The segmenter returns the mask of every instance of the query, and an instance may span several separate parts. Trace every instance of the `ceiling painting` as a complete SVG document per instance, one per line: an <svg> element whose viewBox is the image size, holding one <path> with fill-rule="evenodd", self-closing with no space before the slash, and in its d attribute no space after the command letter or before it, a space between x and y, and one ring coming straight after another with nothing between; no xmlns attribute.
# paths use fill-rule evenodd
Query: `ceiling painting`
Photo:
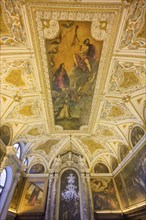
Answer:
<svg viewBox="0 0 146 220"><path fill-rule="evenodd" d="M52 96L54 110L55 124L60 125L66 130L78 130L82 126L88 124L90 112L93 96L99 63L102 47L103 42L94 40L90 33L91 26L91 22L64 21L59 21L60 29L57 37L50 40L46 40L46 50L48 57L48 65L51 82Z"/></svg>
<svg viewBox="0 0 146 220"><path fill-rule="evenodd" d="M105 12L96 10L97 12L93 10L83 12L82 9L78 12L72 8L70 12L67 8L65 13L62 9L62 7L58 7L57 12L47 4L45 10L44 8L36 7L34 11L29 12L33 18L33 24L35 27L33 35L40 52L38 55L38 59L40 63L41 71L43 72L44 80L44 84L46 84L45 92L48 99L49 110L48 113L51 118L49 121L51 128L56 132L62 132L89 131L93 125L95 107L97 112L100 101L97 97L103 89L111 56L112 46L114 43L114 39L112 36L118 26L118 22L120 19L120 11L117 5L115 6L119 13L115 13L112 9L111 11L105 10ZM32 11L33 6L32 4L31 9Z"/></svg>

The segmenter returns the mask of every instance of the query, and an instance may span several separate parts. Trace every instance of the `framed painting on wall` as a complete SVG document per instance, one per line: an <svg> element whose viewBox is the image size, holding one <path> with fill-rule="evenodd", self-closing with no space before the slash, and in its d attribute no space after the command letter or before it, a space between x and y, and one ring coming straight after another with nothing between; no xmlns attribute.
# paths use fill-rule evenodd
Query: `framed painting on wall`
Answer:
<svg viewBox="0 0 146 220"><path fill-rule="evenodd" d="M31 177L26 180L25 186L23 191L22 198L20 202L19 210L18 211L19 213L28 212L43 212L44 210L46 197L47 189L47 179L45 178L40 177L36 178L37 177L33 178Z"/></svg>

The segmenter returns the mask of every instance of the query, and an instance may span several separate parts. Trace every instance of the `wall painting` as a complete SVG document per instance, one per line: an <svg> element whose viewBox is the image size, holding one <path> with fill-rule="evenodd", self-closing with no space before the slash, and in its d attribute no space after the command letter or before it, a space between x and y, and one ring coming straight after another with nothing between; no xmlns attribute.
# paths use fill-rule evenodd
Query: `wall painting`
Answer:
<svg viewBox="0 0 146 220"><path fill-rule="evenodd" d="M94 211L98 211L113 210L119 210L120 208L119 203L117 198L116 193L113 182L114 181L110 178L93 178L95 179L91 179L91 188L93 200L94 207Z"/></svg>
<svg viewBox="0 0 146 220"><path fill-rule="evenodd" d="M115 179L122 203L124 208L146 201L146 146L144 146L141 150L129 163L122 171L122 172L118 174L115 178Z"/></svg>
<svg viewBox="0 0 146 220"><path fill-rule="evenodd" d="M101 163L97 163L94 168L94 172L97 173L109 173L109 169L108 168L105 164Z"/></svg>
<svg viewBox="0 0 146 220"><path fill-rule="evenodd" d="M34 164L30 169L29 173L31 174L35 174L44 173L45 172L45 168L42 164L38 163L36 164Z"/></svg>
<svg viewBox="0 0 146 220"><path fill-rule="evenodd" d="M133 147L138 143L145 133L143 129L141 127L137 126L133 128L131 132L131 142L133 146Z"/></svg>
<svg viewBox="0 0 146 220"><path fill-rule="evenodd" d="M6 125L4 125L0 127L0 138L6 146L10 143L11 136L11 132L9 127Z"/></svg>
<svg viewBox="0 0 146 220"><path fill-rule="evenodd" d="M47 179L43 178L28 178L25 184L25 185L22 197L20 204L19 212L43 212L44 210L46 195L47 183Z"/></svg>
<svg viewBox="0 0 146 220"><path fill-rule="evenodd" d="M20 201L20 196L21 198L23 188L25 183L25 179L24 178L20 178L20 180L18 182L13 195L9 208L10 209L16 211L17 211L18 206Z"/></svg>

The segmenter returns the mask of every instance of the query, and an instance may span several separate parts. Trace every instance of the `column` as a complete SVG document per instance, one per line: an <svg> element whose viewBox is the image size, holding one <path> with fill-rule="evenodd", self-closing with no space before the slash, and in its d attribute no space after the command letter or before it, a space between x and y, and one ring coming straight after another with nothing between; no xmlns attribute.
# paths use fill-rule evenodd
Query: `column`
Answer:
<svg viewBox="0 0 146 220"><path fill-rule="evenodd" d="M93 205L92 197L90 183L90 178L89 174L86 174L87 189L88 191L88 198L89 204L88 202L89 214L89 220L94 220L94 216Z"/></svg>
<svg viewBox="0 0 146 220"><path fill-rule="evenodd" d="M53 184L52 189L51 202L50 206L51 204L50 209L50 216L49 214L50 218L48 219L53 220L55 219L55 213L56 201L56 197L57 185L58 175L59 174L55 173Z"/></svg>
<svg viewBox="0 0 146 220"><path fill-rule="evenodd" d="M82 201L82 220L90 220L88 219L87 204L87 188L85 178L85 174L81 174L81 179L82 185L81 189Z"/></svg>
<svg viewBox="0 0 146 220"><path fill-rule="evenodd" d="M0 219L5 220L7 215L8 209L13 196L14 191L18 182L19 178L21 174L20 173L16 173L14 180L12 181L13 183L9 190L6 201L5 201L0 217Z"/></svg>
<svg viewBox="0 0 146 220"><path fill-rule="evenodd" d="M51 196L52 188L53 178L53 174L50 174L49 177L49 181L48 192L46 204L45 219L46 220L50 219L49 218L50 209L51 203Z"/></svg>

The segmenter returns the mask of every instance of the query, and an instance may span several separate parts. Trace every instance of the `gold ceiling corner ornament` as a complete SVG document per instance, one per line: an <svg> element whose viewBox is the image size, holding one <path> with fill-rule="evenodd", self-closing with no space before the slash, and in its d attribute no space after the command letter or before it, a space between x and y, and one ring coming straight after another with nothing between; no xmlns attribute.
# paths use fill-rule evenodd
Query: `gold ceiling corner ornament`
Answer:
<svg viewBox="0 0 146 220"><path fill-rule="evenodd" d="M40 138L41 140L46 136L46 132L43 124L41 123L37 124L33 124L28 126L29 125L23 125L23 128L20 135L19 133L17 137L20 139L24 139L31 142L35 141L39 142Z"/></svg>
<svg viewBox="0 0 146 220"><path fill-rule="evenodd" d="M125 102L123 103L130 102L131 98L131 96L129 95L124 95L126 96L123 96L122 100Z"/></svg>
<svg viewBox="0 0 146 220"><path fill-rule="evenodd" d="M27 134L32 136L36 136L40 135L40 133L37 127L35 128L33 128L29 130Z"/></svg>
<svg viewBox="0 0 146 220"><path fill-rule="evenodd" d="M3 89L11 89L11 91L16 93L21 91L30 92L34 91L35 82L34 81L34 73L32 65L30 60L27 58L21 59L20 57L18 58L9 58L1 59L1 70L2 86Z"/></svg>
<svg viewBox="0 0 146 220"><path fill-rule="evenodd" d="M105 141L105 140L120 139L121 139L121 137L117 131L115 126L114 128L112 124L112 127L111 125L107 126L100 124L98 124L96 131L96 137L101 138Z"/></svg>
<svg viewBox="0 0 146 220"><path fill-rule="evenodd" d="M103 135L107 137L112 136L113 136L113 132L107 129L104 129L102 133Z"/></svg>
<svg viewBox="0 0 146 220"><path fill-rule="evenodd" d="M16 102L20 102L22 100L22 96L20 96L17 92L13 97L14 101Z"/></svg>
<svg viewBox="0 0 146 220"><path fill-rule="evenodd" d="M3 102L6 102L7 100L7 98L3 96L2 97Z"/></svg>
<svg viewBox="0 0 146 220"><path fill-rule="evenodd" d="M47 156L48 154L49 156L49 154L53 146L54 146L60 141L58 140L48 140L46 141L35 148L36 151L40 151L40 150L45 152Z"/></svg>
<svg viewBox="0 0 146 220"><path fill-rule="evenodd" d="M135 85L139 84L140 80L138 77L136 77L135 73L131 71L131 72L126 71L124 72L123 73L123 80L121 84L120 83L120 87L124 88L125 89L130 88L128 87L137 86Z"/></svg>
<svg viewBox="0 0 146 220"><path fill-rule="evenodd" d="M23 70L21 69L12 69L7 73L9 74L5 77L5 81L8 83L12 84L17 87L22 87L26 86L25 82L23 78Z"/></svg>
<svg viewBox="0 0 146 220"><path fill-rule="evenodd" d="M120 106L115 106L117 105L113 106L112 106L108 116L111 117L116 118L120 116L123 116L125 114L123 110Z"/></svg>
<svg viewBox="0 0 146 220"><path fill-rule="evenodd" d="M98 143L91 139L82 139L82 141L88 148L88 149L92 155L96 152L95 151L103 149L103 147L101 143Z"/></svg>
<svg viewBox="0 0 146 220"><path fill-rule="evenodd" d="M117 60L113 62L112 73L108 87L108 92L111 93L125 93L125 91L129 94L133 92L139 91L145 87L145 73L146 69L144 63L139 61L137 61L133 62L132 60L128 62L124 61L122 62L119 60Z"/></svg>
<svg viewBox="0 0 146 220"><path fill-rule="evenodd" d="M24 105L23 107L19 109L19 113L22 115L29 116L33 116L34 114L32 110L32 105Z"/></svg>
<svg viewBox="0 0 146 220"><path fill-rule="evenodd" d="M109 121L114 120L112 121L122 120L120 121L127 119L135 119L134 115L131 112L127 107L125 104L126 103L119 102L117 103L109 101L105 101L104 104L101 116L101 120L111 120Z"/></svg>
<svg viewBox="0 0 146 220"><path fill-rule="evenodd" d="M25 121L23 120L27 120L29 119L34 120L36 118L41 116L41 111L42 113L40 102L39 104L39 100L27 101L25 99L25 101L18 103L20 102L16 102L15 108L12 109L10 113L7 117L8 119L13 118L17 119L22 120L23 123Z"/></svg>

